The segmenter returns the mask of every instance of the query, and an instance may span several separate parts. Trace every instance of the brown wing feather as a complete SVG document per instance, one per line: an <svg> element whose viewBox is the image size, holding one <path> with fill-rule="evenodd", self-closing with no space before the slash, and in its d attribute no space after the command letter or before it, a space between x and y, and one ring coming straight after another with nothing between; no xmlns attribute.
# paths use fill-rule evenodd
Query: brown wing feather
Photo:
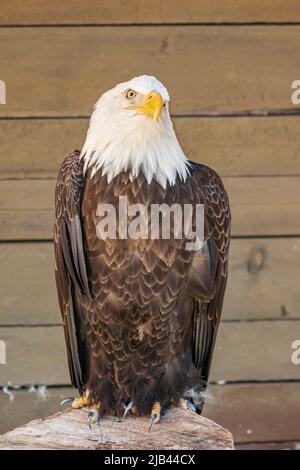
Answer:
<svg viewBox="0 0 300 470"><path fill-rule="evenodd" d="M204 259L208 259L208 273L203 273L203 256L194 255L189 279L190 287L194 284L201 283L207 286L212 282L214 283L214 294L212 298L206 298L207 302L203 303L196 297L195 301L193 333L193 349L195 366L200 370L203 378L207 381L222 308L228 273L228 256L230 237L230 224L231 218L228 198L220 177L212 170L206 166L192 163L192 184L194 192L199 194L199 203L204 203L205 219L205 234L206 244L203 249Z"/></svg>
<svg viewBox="0 0 300 470"><path fill-rule="evenodd" d="M72 384L81 391L83 384L83 360L80 350L80 342L78 332L78 311L79 305L76 301L76 292L80 291L90 297L83 247L81 223L81 200L83 184L83 178L82 163L79 159L80 151L75 151L65 159L61 167L57 181L55 193L55 213L54 236L55 255L56 265L55 274L60 307L64 328L67 350L69 367Z"/></svg>

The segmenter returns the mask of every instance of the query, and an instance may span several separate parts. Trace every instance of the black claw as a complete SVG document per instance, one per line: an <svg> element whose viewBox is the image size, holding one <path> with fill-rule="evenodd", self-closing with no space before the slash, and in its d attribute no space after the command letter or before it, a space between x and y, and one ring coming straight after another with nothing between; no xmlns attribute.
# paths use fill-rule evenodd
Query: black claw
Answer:
<svg viewBox="0 0 300 470"><path fill-rule="evenodd" d="M149 433L151 429L154 422L158 417L159 416L155 413L152 415L151 416L148 422L148 431Z"/></svg>
<svg viewBox="0 0 300 470"><path fill-rule="evenodd" d="M133 407L134 406L134 402L132 400L125 408L124 414L123 417L124 418L126 417Z"/></svg>
<svg viewBox="0 0 300 470"><path fill-rule="evenodd" d="M187 400L187 409L193 412L197 413L197 409L193 402L191 400Z"/></svg>
<svg viewBox="0 0 300 470"><path fill-rule="evenodd" d="M91 410L88 414L88 425L91 430L92 425L92 421L93 417L97 416L96 415L96 413L92 411ZM97 421L98 423L98 418Z"/></svg>
<svg viewBox="0 0 300 470"><path fill-rule="evenodd" d="M62 407L68 403L73 403L75 399L74 397L68 397L61 401L60 406L61 409L64 408Z"/></svg>

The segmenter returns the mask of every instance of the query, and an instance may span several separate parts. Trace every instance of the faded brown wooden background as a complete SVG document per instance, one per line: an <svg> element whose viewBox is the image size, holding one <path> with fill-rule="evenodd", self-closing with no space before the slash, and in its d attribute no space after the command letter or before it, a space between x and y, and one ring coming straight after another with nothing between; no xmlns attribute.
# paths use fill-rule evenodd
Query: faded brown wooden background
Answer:
<svg viewBox="0 0 300 470"><path fill-rule="evenodd" d="M300 108L291 104L291 83L300 77L300 2L296 0L127 0L71 0L63 2L56 0L0 0L0 78L7 84L7 105L0 105L0 144L1 158L0 203L0 337L7 344L7 366L0 366L0 386L22 386L21 390L13 390L14 401L0 391L0 433L25 421L57 410L60 398L70 395L66 358L54 284L52 234L54 185L59 164L70 151L82 146L92 105L101 94L116 83L144 73L155 75L166 84L172 97L171 108L180 142L190 158L210 165L222 175L231 199L233 218L233 233L229 283L211 378L216 404L206 407L206 414L232 430L237 442L252 447L288 446L300 439L300 367L291 363L291 343L300 336ZM31 385L48 385L48 398L30 389Z"/></svg>

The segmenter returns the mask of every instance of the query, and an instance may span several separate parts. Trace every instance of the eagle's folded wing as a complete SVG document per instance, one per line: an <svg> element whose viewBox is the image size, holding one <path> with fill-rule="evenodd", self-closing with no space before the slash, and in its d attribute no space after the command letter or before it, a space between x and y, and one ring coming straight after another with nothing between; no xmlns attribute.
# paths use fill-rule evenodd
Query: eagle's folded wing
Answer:
<svg viewBox="0 0 300 470"><path fill-rule="evenodd" d="M80 352L80 341L78 333L78 310L80 306L76 300L76 296L80 291L90 297L83 247L81 221L81 200L83 185L83 172L82 163L79 159L80 151L75 151L65 159L61 167L57 181L55 193L55 214L54 235L55 257L56 264L55 269L56 281L58 288L59 301L64 327L70 373L72 384L80 391L82 390L83 378L82 356Z"/></svg>
<svg viewBox="0 0 300 470"><path fill-rule="evenodd" d="M218 327L221 314L228 273L228 256L230 236L230 209L227 195L220 178L214 171L203 165L193 164L192 173L193 194L198 194L199 202L204 204L205 225L204 229L206 242L203 247L201 256L195 254L189 279L190 285L194 287L198 281L201 285L201 293L205 292L202 285L207 277L207 290L211 294L206 296L205 303L195 296L194 322L193 329L193 348L194 364L200 371L203 378L207 381ZM203 259L207 267L203 269ZM213 283L213 289L210 288Z"/></svg>

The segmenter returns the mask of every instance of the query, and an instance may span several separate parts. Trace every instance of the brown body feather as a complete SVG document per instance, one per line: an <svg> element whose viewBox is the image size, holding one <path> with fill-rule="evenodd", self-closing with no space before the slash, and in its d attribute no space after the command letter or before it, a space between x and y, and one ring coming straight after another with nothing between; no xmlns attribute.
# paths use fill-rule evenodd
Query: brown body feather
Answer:
<svg viewBox="0 0 300 470"><path fill-rule="evenodd" d="M89 170L84 177L78 150L64 161L59 174L56 189L56 217L54 231L57 288L64 325L70 372L73 385L81 392L88 389L94 403L101 403L103 412L123 412L123 403L133 400L141 413L149 412L154 401L160 401L164 409L194 389L198 391L205 388L221 312L227 277L227 265L230 231L230 213L227 195L217 174L206 166L191 163L191 175L184 184L180 181L164 189L154 180L149 185L142 175L131 181L127 172L121 173L108 184L100 169L92 178ZM201 251L186 251L184 239L175 239L171 228L171 239L99 239L95 230L100 218L96 215L98 203L107 203L118 206L119 196L126 196L129 204L143 203L148 207L152 204L205 204L205 235L206 243Z"/></svg>

